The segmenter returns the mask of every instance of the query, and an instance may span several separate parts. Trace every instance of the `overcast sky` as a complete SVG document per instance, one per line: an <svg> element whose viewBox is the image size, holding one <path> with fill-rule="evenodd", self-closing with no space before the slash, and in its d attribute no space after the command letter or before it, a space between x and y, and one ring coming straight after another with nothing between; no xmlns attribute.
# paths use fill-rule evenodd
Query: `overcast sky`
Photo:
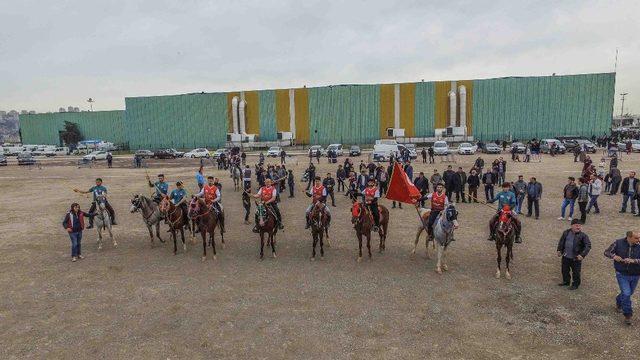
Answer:
<svg viewBox="0 0 640 360"><path fill-rule="evenodd" d="M124 97L151 95L293 87L353 83L384 83L429 80L467 79L510 76L612 72L614 68L615 49L619 48L615 114L620 112L619 92L629 92L624 107L640 114L640 1L540 1L527 4L523 1L343 1L225 1L110 1L106 0L6 1L0 7L0 109L51 111L71 105L87 108L86 98L93 97L96 110L124 109Z"/></svg>

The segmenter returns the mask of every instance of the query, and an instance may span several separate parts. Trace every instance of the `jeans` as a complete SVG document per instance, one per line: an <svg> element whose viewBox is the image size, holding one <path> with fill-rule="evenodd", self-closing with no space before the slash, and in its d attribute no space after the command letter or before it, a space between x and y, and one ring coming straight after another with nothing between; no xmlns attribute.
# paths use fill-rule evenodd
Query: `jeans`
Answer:
<svg viewBox="0 0 640 360"><path fill-rule="evenodd" d="M628 193L624 194L623 194L622 211L626 211L627 207L627 202L629 201L631 205L631 211L632 213L636 213L636 202L634 198L635 196L634 192L630 194Z"/></svg>
<svg viewBox="0 0 640 360"><path fill-rule="evenodd" d="M523 213L522 212L522 206L524 201L525 195L523 194L519 194L521 195L517 195L516 212L519 214Z"/></svg>
<svg viewBox="0 0 640 360"><path fill-rule="evenodd" d="M562 272L563 283L569 284L573 278L573 282L571 285L575 287L579 287L581 282L581 266L582 262L578 260L568 258L564 256L562 258L561 270Z"/></svg>
<svg viewBox="0 0 640 360"><path fill-rule="evenodd" d="M640 275L626 275L616 271L616 277L620 290L620 294L616 298L616 303L618 307L622 308L623 314L629 316L633 314L632 307L631 296L632 296L640 278Z"/></svg>
<svg viewBox="0 0 640 360"><path fill-rule="evenodd" d="M539 208L539 199L533 197L527 196L527 212L528 216L532 216L532 210L535 210L535 217L538 218L540 213Z"/></svg>
<svg viewBox="0 0 640 360"><path fill-rule="evenodd" d="M73 257L77 257L82 254L81 253L81 247L82 231L78 232L75 232L69 233L70 241L71 239L71 256Z"/></svg>
<svg viewBox="0 0 640 360"><path fill-rule="evenodd" d="M575 199L570 199L564 198L562 203L561 210L561 217L565 217L565 211L568 204L570 207L569 213L569 217L573 217L575 201Z"/></svg>
<svg viewBox="0 0 640 360"><path fill-rule="evenodd" d="M597 201L599 196L600 195L590 195L590 200L587 207L586 211L589 212L593 206L595 209L595 213L599 213L600 211L599 206Z"/></svg>
<svg viewBox="0 0 640 360"><path fill-rule="evenodd" d="M489 201L493 199L494 197L494 189L493 185L485 185L485 196L487 201Z"/></svg>

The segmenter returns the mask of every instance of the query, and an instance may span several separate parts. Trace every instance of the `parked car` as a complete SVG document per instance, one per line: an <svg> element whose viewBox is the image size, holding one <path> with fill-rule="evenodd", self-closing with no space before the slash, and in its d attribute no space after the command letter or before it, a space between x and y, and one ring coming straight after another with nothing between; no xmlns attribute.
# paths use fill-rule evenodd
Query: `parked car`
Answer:
<svg viewBox="0 0 640 360"><path fill-rule="evenodd" d="M473 155L476 151L476 146L475 146L470 143L460 143L457 150L457 153L461 155Z"/></svg>
<svg viewBox="0 0 640 360"><path fill-rule="evenodd" d="M37 146L37 147L35 150L31 151L31 154L35 156L42 156L46 155L46 153L51 151L55 151L56 147L55 146L47 145L39 145L41 146Z"/></svg>
<svg viewBox="0 0 640 360"><path fill-rule="evenodd" d="M485 143L481 149L483 153L492 154L500 154L501 152L501 147L496 144L492 142L488 142L490 143Z"/></svg>
<svg viewBox="0 0 640 360"><path fill-rule="evenodd" d="M268 157L279 157L282 151L282 148L279 146L273 146L268 149L267 154Z"/></svg>
<svg viewBox="0 0 640 360"><path fill-rule="evenodd" d="M227 149L221 148L216 150L215 150L212 155L214 159L216 159L220 157L220 155L224 154L228 156L229 155L229 151Z"/></svg>
<svg viewBox="0 0 640 360"><path fill-rule="evenodd" d="M640 152L640 140L630 140L632 145L632 151L635 152ZM617 143L618 149L621 151L626 151L626 141L622 141Z"/></svg>
<svg viewBox="0 0 640 360"><path fill-rule="evenodd" d="M185 159L186 158L208 158L211 156L210 155L209 151L205 148L196 148L184 154Z"/></svg>
<svg viewBox="0 0 640 360"><path fill-rule="evenodd" d="M446 141L435 141L433 147L434 151L434 155L448 155L450 152L449 147Z"/></svg>
<svg viewBox="0 0 640 360"><path fill-rule="evenodd" d="M584 147L587 153L595 153L597 152L596 145L591 142L591 141L584 139L565 139L567 140L563 140L563 144L565 147L567 151L572 151L578 146Z"/></svg>
<svg viewBox="0 0 640 360"><path fill-rule="evenodd" d="M349 152L349 156L360 156L361 154L361 150L359 146L357 145L352 145L350 148Z"/></svg>
<svg viewBox="0 0 640 360"><path fill-rule="evenodd" d="M4 154L0 154L0 166L7 166L7 159L5 155Z"/></svg>
<svg viewBox="0 0 640 360"><path fill-rule="evenodd" d="M107 156L109 153L106 151L95 151L82 157L85 160L93 161L102 160L106 160Z"/></svg>
<svg viewBox="0 0 640 360"><path fill-rule="evenodd" d="M556 153L558 153L562 154L566 153L566 147L557 139L542 139L540 145L540 151L543 153L549 153L551 146L551 144L556 144Z"/></svg>
<svg viewBox="0 0 640 360"><path fill-rule="evenodd" d="M327 147L327 154L330 150L335 152L336 156L343 156L343 151L342 144L332 144Z"/></svg>
<svg viewBox="0 0 640 360"><path fill-rule="evenodd" d="M314 145L309 148L309 154L314 157L316 157L317 152L320 152L320 156L324 156L325 154L325 150L319 145Z"/></svg>
<svg viewBox="0 0 640 360"><path fill-rule="evenodd" d="M404 149L407 149L409 152L410 159L417 159L418 156L417 153L415 144L400 144L398 145L401 154Z"/></svg>
<svg viewBox="0 0 640 360"><path fill-rule="evenodd" d="M176 158L180 158L184 156L185 153L172 148L168 149L167 150L174 154Z"/></svg>
<svg viewBox="0 0 640 360"><path fill-rule="evenodd" d="M526 152L526 146L521 142L513 142L511 145L511 149L516 148L516 152L522 154Z"/></svg>
<svg viewBox="0 0 640 360"><path fill-rule="evenodd" d="M154 156L154 152L153 152L149 150L140 149L142 150L137 150L134 154L137 156L144 158L151 158ZM106 151L101 151L104 152Z"/></svg>
<svg viewBox="0 0 640 360"><path fill-rule="evenodd" d="M69 148L67 147L54 147L56 148L52 148L45 150L44 155L48 157L59 156L64 156L69 154Z"/></svg>
<svg viewBox="0 0 640 360"><path fill-rule="evenodd" d="M32 165L36 164L36 160L30 152L24 152L19 154L18 155L17 159L18 161L18 165Z"/></svg>
<svg viewBox="0 0 640 360"><path fill-rule="evenodd" d="M152 158L163 159L174 159L182 156L184 153L177 152L175 149L164 149L160 150L156 150L153 154Z"/></svg>

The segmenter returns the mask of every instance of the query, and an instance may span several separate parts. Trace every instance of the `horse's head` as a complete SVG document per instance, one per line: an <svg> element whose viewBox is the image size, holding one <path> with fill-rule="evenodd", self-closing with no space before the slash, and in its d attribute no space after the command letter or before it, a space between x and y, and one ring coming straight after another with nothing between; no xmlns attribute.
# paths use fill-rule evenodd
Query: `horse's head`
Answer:
<svg viewBox="0 0 640 360"><path fill-rule="evenodd" d="M169 199L168 196L164 195L161 200L159 206L160 211L163 212L167 212L169 209L171 204Z"/></svg>
<svg viewBox="0 0 640 360"><path fill-rule="evenodd" d="M458 212L453 204L449 204L445 210L445 211L444 215L447 222L448 223L452 223L454 229L457 229L459 226L457 219L458 215Z"/></svg>
<svg viewBox="0 0 640 360"><path fill-rule="evenodd" d="M97 205L100 210L105 210L106 208L106 196L103 194L98 194L95 199Z"/></svg>
<svg viewBox="0 0 640 360"><path fill-rule="evenodd" d="M323 202L318 201L312 208L310 214L310 218L313 224L317 226L321 225L322 216L324 215L324 211L326 206Z"/></svg>
<svg viewBox="0 0 640 360"><path fill-rule="evenodd" d="M136 194L131 200L132 207L131 205L130 212L132 213L136 212L141 208L142 204L142 198L140 195Z"/></svg>
<svg viewBox="0 0 640 360"><path fill-rule="evenodd" d="M502 210L499 216L497 227L496 229L498 233L500 233L505 236L510 233L513 229L513 223L511 213L507 208L506 210Z"/></svg>
<svg viewBox="0 0 640 360"><path fill-rule="evenodd" d="M352 206L351 215L352 215L351 220L351 224L356 224L361 221L360 220L364 212L364 208L365 208L363 204L357 201L354 201Z"/></svg>
<svg viewBox="0 0 640 360"><path fill-rule="evenodd" d="M265 225L266 221L266 208L263 202L256 202L256 212L258 220L258 223L259 227L263 227Z"/></svg>
<svg viewBox="0 0 640 360"><path fill-rule="evenodd" d="M203 207L201 203L201 199L195 196L192 196L188 209L188 214L187 214L189 218L192 218L200 213L201 208Z"/></svg>

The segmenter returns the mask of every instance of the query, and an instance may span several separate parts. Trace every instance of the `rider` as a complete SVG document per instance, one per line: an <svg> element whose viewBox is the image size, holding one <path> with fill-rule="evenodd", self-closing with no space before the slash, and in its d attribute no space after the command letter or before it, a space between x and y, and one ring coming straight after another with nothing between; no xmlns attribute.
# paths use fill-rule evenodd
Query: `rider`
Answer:
<svg viewBox="0 0 640 360"><path fill-rule="evenodd" d="M179 206L182 210L185 218L188 224L188 219L187 215L188 211L186 202L187 198L187 194L183 187L182 181L176 181L176 189L172 190L169 196L170 200L174 205Z"/></svg>
<svg viewBox="0 0 640 360"><path fill-rule="evenodd" d="M168 195L169 184L165 180L164 174L157 174L158 181L152 183L147 175L148 184L150 188L155 188L155 192L153 196L153 201L159 204L162 198Z"/></svg>
<svg viewBox="0 0 640 360"><path fill-rule="evenodd" d="M207 184L203 185L203 189L195 196L204 198L205 203L212 209L216 216L223 212L222 206L220 203L221 199L221 195L219 187L215 183L215 178L212 176L207 176Z"/></svg>
<svg viewBox="0 0 640 360"><path fill-rule="evenodd" d="M307 196L312 198L312 203L308 207L305 214L306 224L305 229L308 229L310 226L310 213L314 206L319 202L325 203L324 210L328 214L328 219L330 222L331 214L328 207L326 207L326 201L328 194L326 187L321 183L321 179L318 175L314 180L314 185L310 191L305 193Z"/></svg>
<svg viewBox="0 0 640 360"><path fill-rule="evenodd" d="M107 192L107 188L104 186L101 178L97 178L95 181L96 185L92 187L87 191L83 191L78 189L74 189L74 191L79 193L84 194L92 193L93 197L93 201L91 206L89 210L89 225L87 229L93 228L93 222L95 214L97 197L101 195L105 196L105 205L108 212L110 213L112 225L117 225L115 218L115 213L112 207L108 201L106 197Z"/></svg>
<svg viewBox="0 0 640 360"><path fill-rule="evenodd" d="M265 206L271 207L276 216L276 220L279 229L283 229L284 227L282 223L281 214L278 207L277 202L277 189L273 185L273 181L267 178L265 181L265 186L261 187L257 193L251 195L252 197L261 199L261 200ZM257 212L255 220L256 224L253 229L253 232L258 233L258 225Z"/></svg>
<svg viewBox="0 0 640 360"><path fill-rule="evenodd" d="M437 183L435 191L422 197L416 202L416 207L422 202L431 199L431 211L428 219L427 226L427 231L429 235L433 235L433 226L436 220L442 211L449 205L449 201L446 195L443 183Z"/></svg>
<svg viewBox="0 0 640 360"><path fill-rule="evenodd" d="M502 186L503 190L495 196L495 198L488 201L488 203L492 203L498 200L498 211L492 218L490 222L490 234L488 240L493 241L495 237L495 227L498 221L500 215L503 211L507 211L511 217L515 227L516 236L515 243L522 243L521 235L521 222L516 218L517 214L510 209L516 209L517 200L516 195L512 191L510 182L505 182Z"/></svg>
<svg viewBox="0 0 640 360"><path fill-rule="evenodd" d="M378 206L378 200L380 197L380 193L376 185L376 181L374 178L370 178L367 183L369 185L364 189L362 193L364 200L364 202L371 212L373 214L374 226L372 230L375 232L379 232L380 220L380 216Z"/></svg>

